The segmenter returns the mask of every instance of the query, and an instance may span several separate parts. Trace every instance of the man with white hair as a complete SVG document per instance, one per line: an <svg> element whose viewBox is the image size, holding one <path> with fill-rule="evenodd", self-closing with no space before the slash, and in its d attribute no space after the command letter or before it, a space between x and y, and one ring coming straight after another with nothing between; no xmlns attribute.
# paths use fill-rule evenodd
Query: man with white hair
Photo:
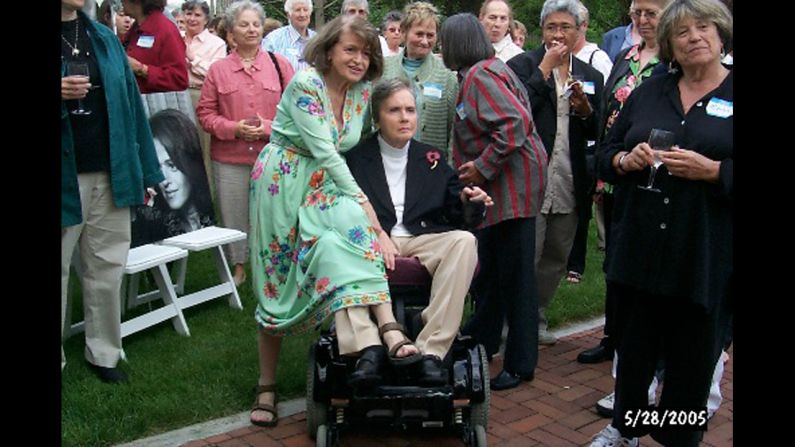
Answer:
<svg viewBox="0 0 795 447"><path fill-rule="evenodd" d="M269 33L262 41L261 46L263 50L270 51L285 56L296 72L311 65L304 58L303 53L308 40L316 34L309 26L313 5L311 0L285 0L284 9L288 16L288 24Z"/></svg>

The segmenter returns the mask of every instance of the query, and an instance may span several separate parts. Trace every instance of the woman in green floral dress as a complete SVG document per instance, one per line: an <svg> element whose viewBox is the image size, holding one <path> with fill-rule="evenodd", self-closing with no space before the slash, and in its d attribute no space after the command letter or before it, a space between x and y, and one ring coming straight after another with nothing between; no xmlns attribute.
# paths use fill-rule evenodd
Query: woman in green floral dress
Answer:
<svg viewBox="0 0 795 447"><path fill-rule="evenodd" d="M362 136L371 130L369 107L370 80L380 77L383 65L376 30L363 20L338 17L327 24L307 46L304 56L313 67L298 72L285 89L273 122L270 143L263 149L255 163L251 175L250 245L253 288L259 301L255 316L259 328L260 380L251 420L256 425L274 425L277 418L275 408L275 371L282 336L313 330L334 313L340 354L362 353L357 370L373 380L379 357L372 349L382 348L378 329L368 316L371 309L381 327L394 322L380 244L388 235L382 231L371 205L352 177L341 154L356 145ZM384 341L394 359L420 360L417 348L409 343L400 332L387 326L383 332Z"/></svg>

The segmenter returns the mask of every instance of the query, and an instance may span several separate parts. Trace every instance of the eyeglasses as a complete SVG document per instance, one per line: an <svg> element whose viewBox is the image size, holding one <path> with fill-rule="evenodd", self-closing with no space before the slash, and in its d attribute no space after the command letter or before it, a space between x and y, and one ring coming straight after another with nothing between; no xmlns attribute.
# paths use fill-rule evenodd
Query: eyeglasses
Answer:
<svg viewBox="0 0 795 447"><path fill-rule="evenodd" d="M576 27L569 24L558 25L551 24L544 26L543 31L546 33L552 34L556 33L560 31L565 34L567 34L577 29Z"/></svg>
<svg viewBox="0 0 795 447"><path fill-rule="evenodd" d="M645 10L631 10L629 13L630 16L636 19L640 19L644 14L648 20L652 20L657 19L660 13L659 11Z"/></svg>

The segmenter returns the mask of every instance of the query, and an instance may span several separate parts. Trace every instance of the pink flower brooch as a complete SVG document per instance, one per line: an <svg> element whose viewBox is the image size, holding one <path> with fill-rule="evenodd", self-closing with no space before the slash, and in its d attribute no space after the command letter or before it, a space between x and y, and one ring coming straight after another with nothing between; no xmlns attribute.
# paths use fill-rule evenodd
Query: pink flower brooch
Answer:
<svg viewBox="0 0 795 447"><path fill-rule="evenodd" d="M439 161L441 157L440 152L433 150L431 151L426 152L426 159L431 166L431 170L435 169L438 163L438 159Z"/></svg>

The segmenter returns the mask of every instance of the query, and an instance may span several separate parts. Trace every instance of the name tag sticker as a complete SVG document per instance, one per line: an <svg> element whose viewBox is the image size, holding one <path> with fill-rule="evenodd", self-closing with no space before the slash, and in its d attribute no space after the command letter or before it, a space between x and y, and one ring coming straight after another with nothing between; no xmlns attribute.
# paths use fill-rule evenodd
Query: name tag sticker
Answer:
<svg viewBox="0 0 795 447"><path fill-rule="evenodd" d="M591 95L595 94L595 87L593 82L591 81L584 81L582 85L583 93Z"/></svg>
<svg viewBox="0 0 795 447"><path fill-rule="evenodd" d="M707 106L706 111L707 115L716 117L721 118L727 118L733 116L733 102L713 97L709 102Z"/></svg>
<svg viewBox="0 0 795 447"><path fill-rule="evenodd" d="M459 118L462 120L466 119L466 113L464 110L464 103L461 103L456 106L456 112Z"/></svg>
<svg viewBox="0 0 795 447"><path fill-rule="evenodd" d="M155 36L149 36L144 35L140 36L136 44L138 47L145 48L152 48L154 44L155 40Z"/></svg>
<svg viewBox="0 0 795 447"><path fill-rule="evenodd" d="M423 86L423 94L426 96L438 99L442 98L443 87L441 84L426 82Z"/></svg>

